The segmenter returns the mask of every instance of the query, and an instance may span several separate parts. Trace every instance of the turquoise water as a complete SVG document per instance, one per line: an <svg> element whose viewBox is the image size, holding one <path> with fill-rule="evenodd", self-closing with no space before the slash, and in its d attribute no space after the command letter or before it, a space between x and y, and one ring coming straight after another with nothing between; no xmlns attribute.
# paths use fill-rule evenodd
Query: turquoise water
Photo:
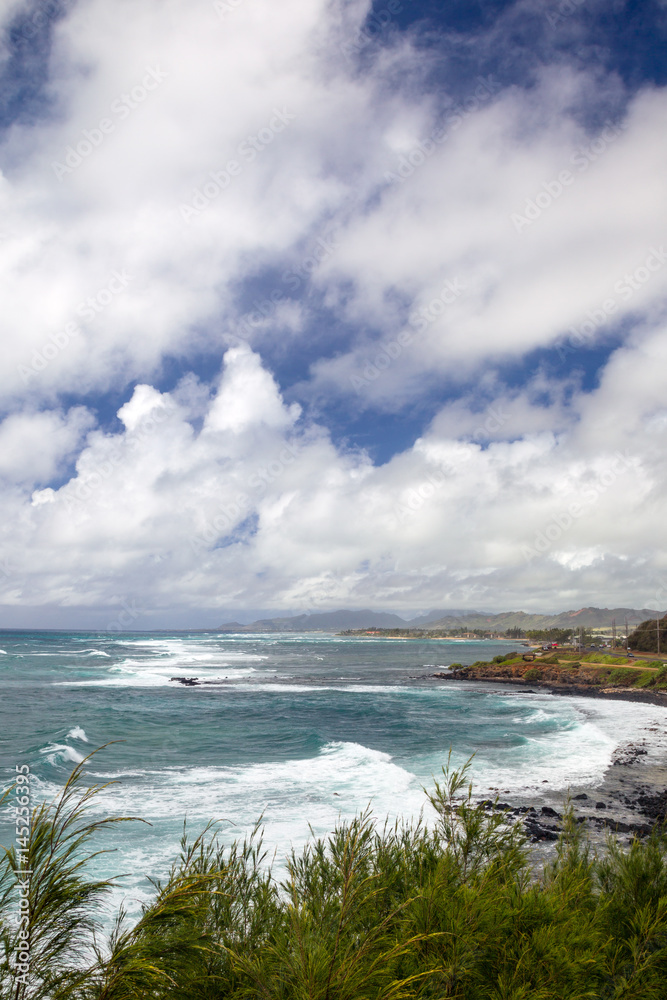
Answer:
<svg viewBox="0 0 667 1000"><path fill-rule="evenodd" d="M126 824L106 840L117 852L100 860L101 871L130 873L123 884L132 908L147 895L146 875L163 875L175 853L185 817L195 833L210 819L220 820L225 838L244 835L263 814L267 841L280 854L309 838L309 825L319 834L370 804L379 817L416 816L427 802L423 790L445 762L450 746L457 764L475 752L474 773L478 789L528 794L596 783L618 744L633 738L656 710L622 702L607 703L436 681L429 676L454 661L469 663L517 647L513 643L359 639L326 635L259 635L6 632L0 634L0 748L3 785L8 786L16 764L30 764L35 800L56 795L75 763L99 745L117 740L89 764L93 782L117 781L102 793L96 807L99 812L141 816L153 825ZM180 675L208 682L189 688L170 680ZM6 813L0 830L4 843L13 837Z"/></svg>

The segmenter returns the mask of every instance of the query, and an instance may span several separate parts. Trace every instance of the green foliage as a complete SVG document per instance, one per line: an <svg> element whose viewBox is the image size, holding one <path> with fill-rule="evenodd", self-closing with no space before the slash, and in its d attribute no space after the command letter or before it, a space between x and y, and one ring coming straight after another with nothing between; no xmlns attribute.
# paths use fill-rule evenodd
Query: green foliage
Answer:
<svg viewBox="0 0 667 1000"><path fill-rule="evenodd" d="M535 668L531 668L523 675L525 680L531 682L536 682L541 680L543 676L543 672L540 670Z"/></svg>
<svg viewBox="0 0 667 1000"><path fill-rule="evenodd" d="M609 680L613 685L628 686L633 684L637 678L637 672L631 668L625 668L621 667L611 671L609 675Z"/></svg>
<svg viewBox="0 0 667 1000"><path fill-rule="evenodd" d="M617 665L627 663L627 657L619 657L608 654L596 653L591 653L580 657L583 662L599 663L613 665Z"/></svg>
<svg viewBox="0 0 667 1000"><path fill-rule="evenodd" d="M659 619L655 617L642 622L628 638L628 648L646 652L658 652L658 639L661 651L667 650L667 615Z"/></svg>
<svg viewBox="0 0 667 1000"><path fill-rule="evenodd" d="M612 839L601 859L593 855L569 804L565 808L562 835L553 861L541 875L531 869L523 833L501 810L488 810L474 801L468 763L458 770L449 763L427 793L436 821L378 826L368 811L289 856L283 881L274 879L258 827L246 840L225 847L213 825L192 841L184 832L180 854L164 883L154 882L154 898L133 927L121 911L108 941L95 934L97 910L110 885L87 877L90 837L107 821L86 821L83 811L99 789L84 789L78 767L58 803L35 810L29 848L33 872L31 888L31 970L28 985L17 984L13 974L16 857L8 848L0 867L0 995L8 1000L289 1000L443 1000L664 1000L667 977L667 842L659 833L625 851Z"/></svg>
<svg viewBox="0 0 667 1000"><path fill-rule="evenodd" d="M555 628L543 629L527 630L526 635L528 638L535 641L565 643L570 641L574 631L572 628L565 629Z"/></svg>
<svg viewBox="0 0 667 1000"><path fill-rule="evenodd" d="M461 668L463 664L456 662L450 664L450 668L455 668L453 669Z"/></svg>
<svg viewBox="0 0 667 1000"><path fill-rule="evenodd" d="M635 672L637 676L633 686L639 688L651 687L655 685L656 679L656 674L652 671L647 670L640 672Z"/></svg>

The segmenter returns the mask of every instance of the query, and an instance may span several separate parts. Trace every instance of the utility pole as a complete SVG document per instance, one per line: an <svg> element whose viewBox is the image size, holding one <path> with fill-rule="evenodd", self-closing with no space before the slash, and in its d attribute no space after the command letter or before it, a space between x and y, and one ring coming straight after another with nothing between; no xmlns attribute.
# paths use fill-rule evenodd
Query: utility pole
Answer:
<svg viewBox="0 0 667 1000"><path fill-rule="evenodd" d="M617 639L616 630L616 621L614 618L612 621L612 650L616 649L616 637Z"/></svg>
<svg viewBox="0 0 667 1000"><path fill-rule="evenodd" d="M657 637L657 654L660 655L660 613L658 610L657 615L656 625Z"/></svg>
<svg viewBox="0 0 667 1000"><path fill-rule="evenodd" d="M626 656L628 652L628 625L627 616L625 619L625 642Z"/></svg>

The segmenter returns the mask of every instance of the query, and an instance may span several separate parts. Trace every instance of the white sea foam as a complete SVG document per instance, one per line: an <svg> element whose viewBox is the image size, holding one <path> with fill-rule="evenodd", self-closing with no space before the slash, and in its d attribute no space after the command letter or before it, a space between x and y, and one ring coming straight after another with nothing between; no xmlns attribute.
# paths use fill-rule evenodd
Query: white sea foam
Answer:
<svg viewBox="0 0 667 1000"><path fill-rule="evenodd" d="M181 821L185 814L194 825L205 823L211 818L226 821L235 836L250 830L260 815L264 816L268 841L283 851L308 840L310 824L320 835L329 831L340 816L351 817L370 803L379 817L418 813L426 801L418 778L394 762L389 754L349 742L333 742L325 746L316 757L227 767L170 768L144 771L140 782L122 783L106 790L100 798L98 807L109 813L140 815L153 822Z"/></svg>
<svg viewBox="0 0 667 1000"><path fill-rule="evenodd" d="M249 677L255 672L257 665L268 659L267 656L241 650L230 650L219 644L169 639L142 639L135 640L118 640L117 645L132 647L132 653L97 677L70 679L53 682L61 686L155 687L169 686L172 678L179 675L196 676L212 682Z"/></svg>
<svg viewBox="0 0 667 1000"><path fill-rule="evenodd" d="M66 734L66 739L76 739L88 743L89 741L84 730L80 726L75 726Z"/></svg>
<svg viewBox="0 0 667 1000"><path fill-rule="evenodd" d="M50 744L38 751L46 758L47 762L53 766L61 766L66 762L78 764L84 759L83 755L71 747L65 744Z"/></svg>
<svg viewBox="0 0 667 1000"><path fill-rule="evenodd" d="M537 707L528 716L507 717L505 736L517 736L521 739L508 739L507 747L479 751L474 760L472 769L477 787L481 792L493 787L521 794L537 790L564 791L571 786L594 786L601 781L617 747L636 741L649 726L664 723L664 711L648 706L619 701L607 702L583 698L566 698L540 695L511 696L512 705L520 708L528 697ZM530 725L543 725L550 719L555 720L552 731L531 736Z"/></svg>
<svg viewBox="0 0 667 1000"><path fill-rule="evenodd" d="M377 818L417 815L427 801L416 776L394 762L389 754L349 742L333 742L324 746L316 757L224 767L177 767L90 774L94 780L118 779L118 783L106 788L91 804L91 811L109 815L135 815L154 824L149 828L124 824L121 832L112 828L107 834L109 846L120 848L122 860L112 854L103 863L111 874L120 869L140 873L125 881L114 902L128 895L130 912L137 913L139 903L146 900L145 873L163 877L172 859L177 855L183 820L187 816L189 830L196 835L210 819L219 821L222 838L228 843L249 833L261 815L270 854L274 849L280 864L293 846L298 850L313 834L322 836L330 832L340 819L350 819L370 804ZM43 792L52 797L56 788L44 782Z"/></svg>
<svg viewBox="0 0 667 1000"><path fill-rule="evenodd" d="M174 667L160 671L138 667L134 670L118 666L110 668L103 678L80 680L70 680L53 682L54 686L83 687L155 687L176 686L176 682L172 681L174 675ZM228 679L249 676L254 673L254 669L228 668L228 673L218 673L198 674L201 679L213 683L223 683Z"/></svg>

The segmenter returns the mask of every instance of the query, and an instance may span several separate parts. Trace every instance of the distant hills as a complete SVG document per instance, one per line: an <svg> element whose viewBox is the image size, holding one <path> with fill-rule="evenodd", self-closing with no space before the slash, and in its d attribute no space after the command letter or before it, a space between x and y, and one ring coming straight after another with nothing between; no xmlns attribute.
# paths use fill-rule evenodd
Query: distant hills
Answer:
<svg viewBox="0 0 667 1000"><path fill-rule="evenodd" d="M262 619L245 626L235 621L218 626L218 632L279 632L338 631L350 629L363 629L372 627L400 629L423 628L443 629L454 628L487 629L491 631L505 631L510 628L533 629L562 628L591 628L610 627L615 619L618 629L623 628L626 618L630 627L657 615L654 610L625 608L605 609L590 607L554 615L536 614L520 611L495 614L457 609L440 609L407 621L396 614L366 609L357 611L349 610Z"/></svg>
<svg viewBox="0 0 667 1000"><path fill-rule="evenodd" d="M612 609L589 607L581 609L569 611L553 615L538 614L522 612L506 612L492 615L476 612L467 613L464 618L446 615L435 621L429 621L429 627L437 628L460 627L463 622L473 628L484 628L495 631L505 631L509 628L534 629L563 628L592 628L611 627L614 620L619 628L623 626L627 617L628 625L634 625L652 616L655 617L656 612L649 609L616 608Z"/></svg>
<svg viewBox="0 0 667 1000"><path fill-rule="evenodd" d="M454 619L459 615L464 615L468 612L454 610L434 612L430 615L424 615L409 622L393 613L379 612L366 609L358 611L345 610L323 613L307 614L291 617L281 617L259 620L247 625L231 622L220 626L216 631L253 632L269 631L274 632L287 631L291 632L314 631L338 631L346 629L362 629L371 625L384 628L422 627L434 617L449 615Z"/></svg>

